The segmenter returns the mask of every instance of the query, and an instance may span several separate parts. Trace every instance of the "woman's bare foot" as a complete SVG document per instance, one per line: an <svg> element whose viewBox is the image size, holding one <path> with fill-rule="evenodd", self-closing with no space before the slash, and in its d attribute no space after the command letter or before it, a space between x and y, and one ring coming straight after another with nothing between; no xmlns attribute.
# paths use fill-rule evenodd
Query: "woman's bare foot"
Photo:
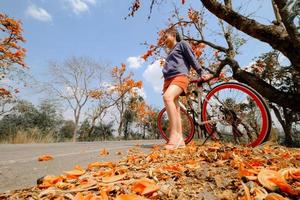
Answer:
<svg viewBox="0 0 300 200"><path fill-rule="evenodd" d="M170 139L167 144L164 145L165 149L172 149L183 148L185 147L185 143L183 138L182 135L176 134L172 134L170 137Z"/></svg>

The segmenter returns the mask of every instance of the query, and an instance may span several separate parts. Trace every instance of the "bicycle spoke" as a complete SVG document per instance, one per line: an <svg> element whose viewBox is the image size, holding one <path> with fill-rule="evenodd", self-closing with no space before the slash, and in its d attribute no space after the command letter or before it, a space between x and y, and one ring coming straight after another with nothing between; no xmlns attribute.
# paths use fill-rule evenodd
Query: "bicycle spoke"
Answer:
<svg viewBox="0 0 300 200"><path fill-rule="evenodd" d="M203 116L208 119L212 119L217 122L214 126L218 127L216 133L222 133L226 136L228 140L237 143L248 144L257 143L263 139L267 133L268 130L262 125L267 123L269 121L263 122L266 118L261 116L265 114L265 110L258 106L260 103L258 98L253 94L251 90L245 89L245 86L241 86L235 83L234 84L230 84L221 84L227 86L218 86L215 88L223 88L213 92L205 98L206 103L205 112L208 113ZM208 128L212 125L207 125L208 131L212 128ZM224 120L219 121L220 118Z"/></svg>

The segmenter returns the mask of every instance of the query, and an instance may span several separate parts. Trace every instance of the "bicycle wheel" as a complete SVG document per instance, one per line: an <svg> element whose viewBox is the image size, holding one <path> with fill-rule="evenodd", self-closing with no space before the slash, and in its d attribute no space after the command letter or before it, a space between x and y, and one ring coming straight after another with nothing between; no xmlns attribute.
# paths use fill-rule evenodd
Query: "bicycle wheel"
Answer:
<svg viewBox="0 0 300 200"><path fill-rule="evenodd" d="M209 134L213 134L213 136L218 138L219 140L236 143L252 147L254 147L260 144L267 139L271 128L271 117L267 105L261 96L253 89L241 83L223 83L212 89L207 95L203 103L202 117L205 124L205 128Z"/></svg>
<svg viewBox="0 0 300 200"><path fill-rule="evenodd" d="M186 144L190 142L193 138L195 130L193 120L187 112L182 107L181 110L181 117L183 133L184 140ZM166 108L163 108L160 112L158 116L157 122L160 133L163 139L164 139L168 142L170 134L169 129L169 120L167 115Z"/></svg>

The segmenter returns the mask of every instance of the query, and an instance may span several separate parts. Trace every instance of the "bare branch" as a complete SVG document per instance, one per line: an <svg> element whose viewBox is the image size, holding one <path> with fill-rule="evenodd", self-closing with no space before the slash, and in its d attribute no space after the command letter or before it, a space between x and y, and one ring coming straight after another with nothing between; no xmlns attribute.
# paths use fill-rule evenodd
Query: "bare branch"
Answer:
<svg viewBox="0 0 300 200"><path fill-rule="evenodd" d="M285 27L288 33L292 40L296 40L299 44L300 42L300 34L297 29L297 28L293 23L293 21L294 17L292 16L293 14L289 12L288 7L289 3L288 5L287 1L278 0L274 0L274 2L279 11L280 16Z"/></svg>
<svg viewBox="0 0 300 200"><path fill-rule="evenodd" d="M217 45L211 42L204 40L200 40L202 39L198 40L193 38L189 38L188 36L184 35L184 37L186 40L195 42L199 43L203 43L210 46L211 47L222 52L225 52L226 53L228 49L224 47Z"/></svg>

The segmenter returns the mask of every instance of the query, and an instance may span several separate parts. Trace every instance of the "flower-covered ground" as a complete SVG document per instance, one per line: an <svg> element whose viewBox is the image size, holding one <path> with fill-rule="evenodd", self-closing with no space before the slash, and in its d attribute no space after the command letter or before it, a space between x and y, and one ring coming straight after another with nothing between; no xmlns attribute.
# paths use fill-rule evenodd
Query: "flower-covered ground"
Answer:
<svg viewBox="0 0 300 200"><path fill-rule="evenodd" d="M85 200L107 200L114 199L118 200L169 199L182 199L195 200L203 199L207 200L222 199L267 200L300 199L300 153L299 149L288 148L271 143L267 143L255 148L250 148L228 144L228 145L212 142L203 146L194 142L182 149L172 150L164 150L159 146L153 146L152 151L146 155L138 146L129 150L128 155L118 162L98 162L90 163L87 167L75 166L73 170L65 171L60 175L48 175L38 180L36 187L0 194L0 200L5 199L55 199L60 200L64 199Z"/></svg>

